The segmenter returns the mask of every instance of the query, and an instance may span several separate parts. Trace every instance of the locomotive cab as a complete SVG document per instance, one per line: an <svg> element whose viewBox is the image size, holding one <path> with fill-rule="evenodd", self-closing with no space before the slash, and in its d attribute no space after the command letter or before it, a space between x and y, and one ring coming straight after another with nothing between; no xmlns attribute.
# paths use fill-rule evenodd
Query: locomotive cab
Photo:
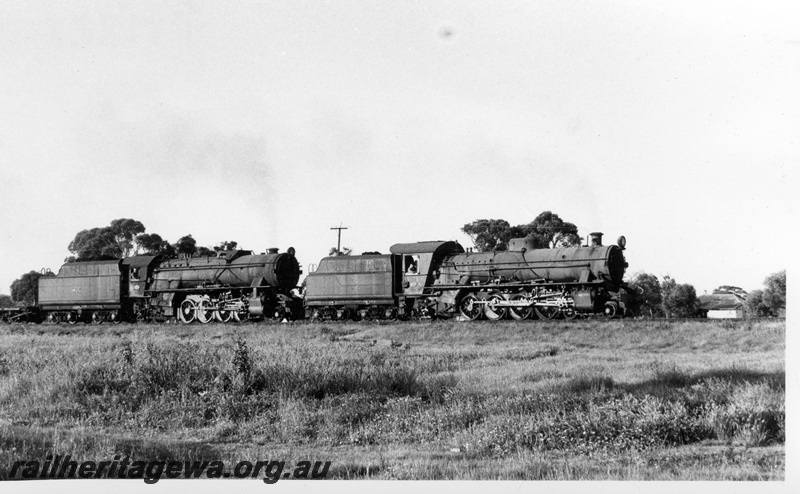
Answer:
<svg viewBox="0 0 800 494"><path fill-rule="evenodd" d="M463 252L463 248L456 242L432 241L407 244L395 244L390 249L390 253L402 257L402 295L409 296L418 296L423 294L426 288L431 287L439 272L437 268L446 255Z"/></svg>
<svg viewBox="0 0 800 494"><path fill-rule="evenodd" d="M430 266L431 254L416 254L414 255L402 255L402 285L403 291L407 294L420 294L424 288Z"/></svg>
<svg viewBox="0 0 800 494"><path fill-rule="evenodd" d="M127 274L128 290L128 296L132 298L141 298L145 296L145 291L152 282L152 278L153 268L159 256L137 256L122 259L122 268L123 274Z"/></svg>

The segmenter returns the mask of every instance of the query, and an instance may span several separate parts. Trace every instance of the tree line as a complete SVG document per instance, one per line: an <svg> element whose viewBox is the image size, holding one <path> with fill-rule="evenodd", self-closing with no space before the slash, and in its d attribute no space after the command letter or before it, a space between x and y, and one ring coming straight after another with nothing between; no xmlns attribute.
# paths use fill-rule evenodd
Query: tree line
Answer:
<svg viewBox="0 0 800 494"><path fill-rule="evenodd" d="M780 316L782 312L785 314L786 304L786 270L782 270L767 277L764 282L764 288L760 289L754 290L748 294L745 300L745 308L749 315L756 317Z"/></svg>
<svg viewBox="0 0 800 494"><path fill-rule="evenodd" d="M700 314L699 305L699 300L692 285L688 284L679 284L668 275L661 282L655 275L647 273L637 273L630 282L642 289L643 302L642 307L643 315L653 317L674 317L678 318L695 317ZM728 285L722 285L714 290L712 294L735 294L742 300L745 313L750 317L773 317L780 316L785 307L786 301L786 270L768 276L764 282L765 288L748 292L739 287Z"/></svg>
<svg viewBox="0 0 800 494"><path fill-rule="evenodd" d="M68 250L73 254L64 260L66 262L120 259L134 255L159 255L165 257L202 257L215 255L217 251L237 249L238 245L237 241L224 241L213 247L198 246L196 241L191 234L181 237L175 243L171 243L156 233L148 234L143 224L138 220L124 218L111 221L109 226L83 230L77 233L73 240L69 243Z"/></svg>

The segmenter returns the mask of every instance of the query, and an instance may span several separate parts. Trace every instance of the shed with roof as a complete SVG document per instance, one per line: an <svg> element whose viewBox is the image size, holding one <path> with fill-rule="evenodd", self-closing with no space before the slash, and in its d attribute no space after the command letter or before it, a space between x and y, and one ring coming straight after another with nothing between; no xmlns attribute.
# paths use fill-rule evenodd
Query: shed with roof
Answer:
<svg viewBox="0 0 800 494"><path fill-rule="evenodd" d="M702 295L698 297L699 305L699 310L702 316L709 318L724 319L740 319L744 317L744 298L738 295L731 293L722 293L718 294Z"/></svg>

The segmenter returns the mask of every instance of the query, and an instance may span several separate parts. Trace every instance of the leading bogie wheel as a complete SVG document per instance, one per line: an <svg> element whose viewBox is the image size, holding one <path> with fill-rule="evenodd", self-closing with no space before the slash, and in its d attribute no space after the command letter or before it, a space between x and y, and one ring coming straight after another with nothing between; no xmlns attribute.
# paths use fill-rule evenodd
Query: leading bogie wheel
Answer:
<svg viewBox="0 0 800 494"><path fill-rule="evenodd" d="M560 309L556 306L535 306L534 310L537 316L541 319L550 320L554 319L559 315Z"/></svg>
<svg viewBox="0 0 800 494"><path fill-rule="evenodd" d="M231 321L234 317L234 311L226 310L217 310L214 314L214 318L219 322L223 323L227 323Z"/></svg>
<svg viewBox="0 0 800 494"><path fill-rule="evenodd" d="M233 311L232 317L235 322L240 323L245 322L249 320L249 312L247 309L243 309L238 311Z"/></svg>
<svg viewBox="0 0 800 494"><path fill-rule="evenodd" d="M613 301L609 301L604 304L604 310L603 315L609 318L612 318L616 317L619 311L618 304Z"/></svg>

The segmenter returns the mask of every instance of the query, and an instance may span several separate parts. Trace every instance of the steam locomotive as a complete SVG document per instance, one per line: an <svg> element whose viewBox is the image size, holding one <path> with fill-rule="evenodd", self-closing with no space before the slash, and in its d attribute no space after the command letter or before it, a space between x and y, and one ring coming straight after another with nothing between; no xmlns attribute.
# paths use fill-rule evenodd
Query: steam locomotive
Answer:
<svg viewBox="0 0 800 494"><path fill-rule="evenodd" d="M119 260L64 263L56 276L44 276L39 279L37 306L5 312L4 318L11 320L63 322L73 324L79 322L162 322L174 320L186 323L226 322L268 317L293 318L302 317L302 300L292 294L302 273L293 248L282 254L275 248L259 255L247 250L220 251L215 257L164 259L155 256L136 256Z"/></svg>
<svg viewBox="0 0 800 494"><path fill-rule="evenodd" d="M154 322L179 321L183 323L238 322L250 319L383 320L426 318L498 319L559 318L571 319L584 315L619 317L638 314L639 297L636 288L622 281L627 265L624 257L625 237L620 237L616 245L602 245L602 233L593 233L588 246L538 250L529 238L511 239L507 251L471 252L452 240L394 244L387 255L325 257L307 277L304 292L296 286L302 271L291 246L284 254L273 248L259 255L247 250L219 251L215 257L164 259L154 256L138 256L117 260L66 263L61 268L57 276L40 277L37 306L2 312L6 320L65 322Z"/></svg>
<svg viewBox="0 0 800 494"><path fill-rule="evenodd" d="M640 299L637 288L622 281L628 265L624 258L625 238L620 236L616 245L602 245L602 233L592 233L589 246L537 250L529 238L512 239L507 251L479 252L466 251L457 242L442 241L392 245L389 255L326 257L306 279L305 304L307 317L324 320L459 317L468 320L483 318L497 320L509 317L520 320L536 317L542 319L573 319L581 315L602 315L608 317L622 317L638 314Z"/></svg>

